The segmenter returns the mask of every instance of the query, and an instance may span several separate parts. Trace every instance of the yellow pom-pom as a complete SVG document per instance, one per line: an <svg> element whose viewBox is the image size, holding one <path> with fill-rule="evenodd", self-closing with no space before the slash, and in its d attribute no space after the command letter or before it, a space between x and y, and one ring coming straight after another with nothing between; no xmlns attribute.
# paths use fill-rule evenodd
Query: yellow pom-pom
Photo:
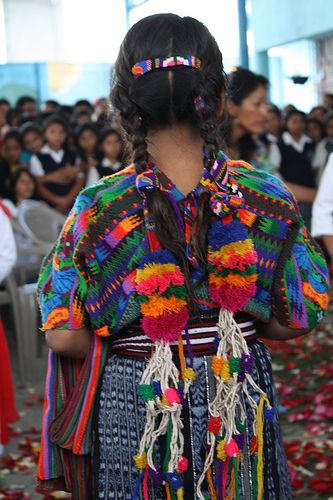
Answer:
<svg viewBox="0 0 333 500"><path fill-rule="evenodd" d="M215 376L220 376L223 364L223 358L215 356L213 356L212 359L212 370Z"/></svg>
<svg viewBox="0 0 333 500"><path fill-rule="evenodd" d="M139 452L138 454L134 456L134 458L135 464L138 470L143 470L146 468L147 464L147 457L146 453L140 454Z"/></svg>
<svg viewBox="0 0 333 500"><path fill-rule="evenodd" d="M217 455L218 459L225 461L227 459L227 455L225 449L225 440L220 440L217 445Z"/></svg>
<svg viewBox="0 0 333 500"><path fill-rule="evenodd" d="M170 406L170 405L165 395L163 394L161 398L161 401L162 405L166 406Z"/></svg>
<svg viewBox="0 0 333 500"><path fill-rule="evenodd" d="M183 488L179 488L177 491L177 500L184 500L184 490Z"/></svg>
<svg viewBox="0 0 333 500"><path fill-rule="evenodd" d="M184 379L188 379L189 380L194 381L196 377L196 374L193 368L186 368L183 373L183 375Z"/></svg>
<svg viewBox="0 0 333 500"><path fill-rule="evenodd" d="M225 381L229 380L231 376L230 372L229 361L223 358L222 357L223 364L222 362L221 377L223 381Z"/></svg>

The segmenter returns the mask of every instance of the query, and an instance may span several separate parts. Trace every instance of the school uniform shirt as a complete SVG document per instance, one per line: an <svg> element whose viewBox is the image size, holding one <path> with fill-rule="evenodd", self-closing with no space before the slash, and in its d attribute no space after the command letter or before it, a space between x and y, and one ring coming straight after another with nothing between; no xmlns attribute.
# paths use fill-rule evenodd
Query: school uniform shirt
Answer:
<svg viewBox="0 0 333 500"><path fill-rule="evenodd" d="M316 188L315 177L312 167L312 160L314 152L314 145L309 137L304 134L301 137L299 141L295 141L289 132L285 131L282 135L280 140L276 144L272 143L270 154L270 162L278 171L284 181L294 183L305 187Z"/></svg>
<svg viewBox="0 0 333 500"><path fill-rule="evenodd" d="M86 186L89 186L93 184L103 177L113 174L120 171L123 167L122 163L118 161L112 162L107 158L104 157L99 165L95 167L90 168L88 173L86 182Z"/></svg>
<svg viewBox="0 0 333 500"><path fill-rule="evenodd" d="M30 171L34 176L39 177L55 171L63 167L71 167L73 164L73 156L67 151L61 148L59 151L55 151L50 148L48 144L45 144L42 148L40 152L32 156L30 162ZM49 191L58 196L66 196L72 188L75 182L75 179L66 185L54 182L46 182L44 185Z"/></svg>
<svg viewBox="0 0 333 500"><path fill-rule="evenodd" d="M333 235L333 153L331 153L329 157L328 162L323 172L320 182L316 197L313 204L312 215L311 233L313 237L319 237L325 235Z"/></svg>

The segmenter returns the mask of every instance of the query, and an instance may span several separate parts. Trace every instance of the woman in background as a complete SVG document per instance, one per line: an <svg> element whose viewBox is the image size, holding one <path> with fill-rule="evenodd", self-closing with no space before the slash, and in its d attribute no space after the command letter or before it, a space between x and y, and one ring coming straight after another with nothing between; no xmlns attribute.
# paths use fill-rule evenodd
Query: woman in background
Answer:
<svg viewBox="0 0 333 500"><path fill-rule="evenodd" d="M0 318L0 455L2 455L4 446L9 442L9 424L18 420L19 416L15 406L14 397L14 389L12 380L10 356L3 325ZM7 208L3 206L0 200L0 232L1 236L0 241L0 285L4 280L8 276L16 261L16 248L15 241L8 214Z"/></svg>
<svg viewBox="0 0 333 500"><path fill-rule="evenodd" d="M247 161L257 168L269 172L273 172L269 160L268 144L260 139L259 136L263 135L266 129L268 119L267 104L267 93L268 81L264 76L256 74L246 69L237 66L229 75L228 91L227 96L227 111L228 117L226 141L227 151L230 157Z"/></svg>

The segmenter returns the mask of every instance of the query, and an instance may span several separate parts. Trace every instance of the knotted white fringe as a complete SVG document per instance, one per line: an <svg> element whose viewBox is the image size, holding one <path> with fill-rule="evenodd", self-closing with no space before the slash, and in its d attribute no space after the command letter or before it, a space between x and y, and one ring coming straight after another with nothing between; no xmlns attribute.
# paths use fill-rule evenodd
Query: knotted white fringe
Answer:
<svg viewBox="0 0 333 500"><path fill-rule="evenodd" d="M152 469L157 471L153 461L154 444L159 437L167 433L169 418L171 415L172 425L172 434L170 446L170 459L168 468L168 472L173 472L177 470L178 463L183 454L184 449L183 424L181 419L182 403L165 404L161 398L157 396L154 400L146 401L146 424L143 436L141 438L139 451L140 455L147 453L147 463ZM172 352L169 344L164 344L156 341L154 351L142 376L140 384L150 384L154 381L159 381L161 384L162 396L169 387L177 389L179 380L179 372L172 359ZM183 389L185 395L188 390L190 384L186 382ZM161 421L157 428L157 419L161 414Z"/></svg>
<svg viewBox="0 0 333 500"><path fill-rule="evenodd" d="M257 412L258 406L256 402L248 393L248 385L250 385L262 396L266 397L266 395L254 381L252 377L249 373L245 373L245 378L243 382L237 382L238 373L232 373L229 379L225 381L219 376L215 376L216 382L216 394L214 400L208 404L208 411L209 417L221 417L221 431L225 430L225 435L224 439L227 444L234 434L239 434L236 425L236 417L240 417L242 424L246 417L246 410L243 396L247 397L253 413L253 435L256 435L256 428ZM234 318L233 313L227 310L220 309L217 332L219 339L219 343L216 356L219 358L223 358L229 361L229 357L233 356L241 358L243 354L250 354L247 343L238 324ZM200 500L204 500L201 488L207 472L211 466L214 456L216 440L215 434L207 431L207 443L210 447L204 466L202 473L197 484L197 495Z"/></svg>

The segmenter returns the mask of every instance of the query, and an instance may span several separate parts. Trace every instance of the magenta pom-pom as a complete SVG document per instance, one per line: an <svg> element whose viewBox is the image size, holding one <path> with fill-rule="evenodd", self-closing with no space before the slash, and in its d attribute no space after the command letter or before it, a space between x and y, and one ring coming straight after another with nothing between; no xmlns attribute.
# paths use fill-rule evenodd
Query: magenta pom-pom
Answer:
<svg viewBox="0 0 333 500"><path fill-rule="evenodd" d="M178 394L176 389L174 388L169 388L165 390L165 395L167 400L170 405L174 404L178 404L180 403L180 399L179 394Z"/></svg>
<svg viewBox="0 0 333 500"><path fill-rule="evenodd" d="M225 444L224 448L226 453L229 457L233 457L237 456L239 449L237 444L235 440L233 439L232 439L227 443Z"/></svg>
<svg viewBox="0 0 333 500"><path fill-rule="evenodd" d="M209 286L209 291L211 299L221 307L230 311L235 312L241 310L249 301L254 295L256 291L256 283L250 283L245 287L236 287L224 282L222 287L217 288L214 284Z"/></svg>
<svg viewBox="0 0 333 500"><path fill-rule="evenodd" d="M163 316L154 317L150 316L144 316L141 321L142 328L146 334L153 342L159 341L166 343L176 342L178 338L181 334L185 327L189 318L188 311L185 307L181 311L163 315Z"/></svg>

